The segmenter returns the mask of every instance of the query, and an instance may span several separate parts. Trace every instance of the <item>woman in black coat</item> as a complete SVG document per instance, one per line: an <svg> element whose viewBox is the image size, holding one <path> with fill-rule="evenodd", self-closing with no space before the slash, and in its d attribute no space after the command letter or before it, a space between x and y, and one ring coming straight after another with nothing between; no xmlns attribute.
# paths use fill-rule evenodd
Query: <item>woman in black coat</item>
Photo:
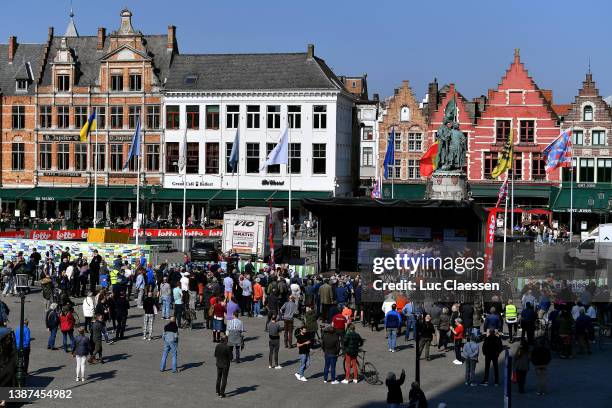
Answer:
<svg viewBox="0 0 612 408"><path fill-rule="evenodd" d="M399 379L396 379L395 373L389 372L385 383L388 389L387 400L388 407L391 408L399 407L403 402L403 397L401 387L405 380L405 372L403 369Z"/></svg>

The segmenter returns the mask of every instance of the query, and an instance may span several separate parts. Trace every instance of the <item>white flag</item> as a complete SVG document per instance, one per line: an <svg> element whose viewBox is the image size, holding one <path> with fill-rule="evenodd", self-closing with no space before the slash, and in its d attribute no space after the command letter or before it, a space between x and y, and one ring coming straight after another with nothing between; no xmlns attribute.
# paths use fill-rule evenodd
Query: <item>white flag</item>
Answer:
<svg viewBox="0 0 612 408"><path fill-rule="evenodd" d="M179 172L183 172L185 170L187 158L187 129L185 129L182 148L179 158L178 162Z"/></svg>
<svg viewBox="0 0 612 408"><path fill-rule="evenodd" d="M286 128L282 134L279 142L269 154L266 161L262 165L259 170L262 171L269 165L284 164L288 164L288 129Z"/></svg>

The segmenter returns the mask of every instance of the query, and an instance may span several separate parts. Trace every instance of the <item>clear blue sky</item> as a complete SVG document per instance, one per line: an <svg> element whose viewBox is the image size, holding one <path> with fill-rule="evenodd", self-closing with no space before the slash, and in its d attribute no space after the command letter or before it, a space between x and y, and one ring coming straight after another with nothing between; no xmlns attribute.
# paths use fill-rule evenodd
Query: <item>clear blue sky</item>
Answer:
<svg viewBox="0 0 612 408"><path fill-rule="evenodd" d="M315 53L324 59L337 74L368 74L370 93L378 92L383 96L389 95L407 78L420 99L428 83L435 76L440 83L455 82L465 97L477 96L496 86L512 59L514 48L520 48L522 59L540 87L553 89L556 103L571 102L583 79L590 58L594 78L603 96L612 94L612 23L612 2L603 0L580 1L572 0L544 1L532 0L402 1L278 0L243 0L225 1L193 0L73 0L77 27L81 35L94 35L99 25L115 30L119 24L119 12L126 5L134 12L133 25L144 33L165 33L168 24L176 24L180 50L192 53L277 52L304 51L308 42L316 43ZM49 25L62 35L68 22L69 0L3 0L0 40L5 43L9 35L17 35L21 42L43 42Z"/></svg>

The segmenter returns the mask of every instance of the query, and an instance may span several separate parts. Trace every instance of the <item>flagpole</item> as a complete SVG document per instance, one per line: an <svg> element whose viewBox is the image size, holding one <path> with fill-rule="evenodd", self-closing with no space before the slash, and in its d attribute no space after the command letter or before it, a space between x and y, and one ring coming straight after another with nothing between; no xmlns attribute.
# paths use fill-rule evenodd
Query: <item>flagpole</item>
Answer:
<svg viewBox="0 0 612 408"><path fill-rule="evenodd" d="M139 243L139 232L140 228L139 223L140 222L139 218L140 188L140 177L141 155L139 150L137 158L137 175L136 198L136 211L135 234L135 244L138 245ZM137 128L137 138L140 139L140 130L141 129ZM138 148L140 151L141 147L140 140L138 140ZM137 127L141 126L138 122Z"/></svg>
<svg viewBox="0 0 612 408"><path fill-rule="evenodd" d="M186 190L187 192L186 185L186 175L187 145L187 126L186 124L184 139L183 143L186 145L182 147L184 156L183 161L183 198L182 221L182 240L181 244L182 252L185 252L186 239L185 234L186 236Z"/></svg>
<svg viewBox="0 0 612 408"><path fill-rule="evenodd" d="M504 226L503 247L503 270L505 270L506 266L506 253L507 233L507 223L508 219L507 215L508 209L508 195L506 191L505 197L504 218ZM506 179L508 176L508 174L506 174ZM506 187L507 189L507 184Z"/></svg>
<svg viewBox="0 0 612 408"><path fill-rule="evenodd" d="M393 140L391 140L391 143L393 143L393 155L392 159L393 167L393 172L391 176L392 184L392 197L390 198L394 199L394 189L395 169L395 146L394 148L395 140L395 135L394 128L392 128Z"/></svg>
<svg viewBox="0 0 612 408"><path fill-rule="evenodd" d="M573 148L572 144L572 149L570 161L570 215L569 238L569 243L572 244L573 234L573 195L574 173L574 167ZM571 135L573 135L573 126L571 126L570 141L571 143Z"/></svg>
<svg viewBox="0 0 612 408"><path fill-rule="evenodd" d="M93 219L93 228L96 228L97 224L97 188L98 180L97 176L98 164L98 127L96 122L95 136L94 159L94 199L93 212L94 212Z"/></svg>
<svg viewBox="0 0 612 408"><path fill-rule="evenodd" d="M289 216L288 222L289 242L289 246L293 245L292 244L292 186L291 179L292 179L291 175L290 154L290 146L291 140L290 135L290 131L288 128L287 133L288 140L287 141L287 152L288 158L287 162L288 178L288 187L289 185L288 194L288 218ZM335 185L334 188L335 190Z"/></svg>

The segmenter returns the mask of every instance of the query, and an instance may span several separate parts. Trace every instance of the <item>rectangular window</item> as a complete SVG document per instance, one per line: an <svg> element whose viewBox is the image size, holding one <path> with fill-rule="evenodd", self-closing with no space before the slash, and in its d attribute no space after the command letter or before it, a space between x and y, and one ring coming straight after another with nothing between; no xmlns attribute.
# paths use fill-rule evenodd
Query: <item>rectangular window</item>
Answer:
<svg viewBox="0 0 612 408"><path fill-rule="evenodd" d="M17 79L16 82L16 91L19 92L23 92L27 91L28 85L28 80L26 79Z"/></svg>
<svg viewBox="0 0 612 408"><path fill-rule="evenodd" d="M206 150L205 173L207 174L219 174L219 143L206 143Z"/></svg>
<svg viewBox="0 0 612 408"><path fill-rule="evenodd" d="M105 129L106 127L106 107L102 106L97 106L99 107L95 107L96 111L96 128L99 129Z"/></svg>
<svg viewBox="0 0 612 408"><path fill-rule="evenodd" d="M57 106L57 127L60 128L68 128L69 126L69 106Z"/></svg>
<svg viewBox="0 0 612 408"><path fill-rule="evenodd" d="M545 180L546 178L545 165L545 161L541 153L532 153L532 161L531 165L532 169L532 180Z"/></svg>
<svg viewBox="0 0 612 408"><path fill-rule="evenodd" d="M326 144L313 144L312 158L313 168L313 174L326 174Z"/></svg>
<svg viewBox="0 0 612 408"><path fill-rule="evenodd" d="M401 144L402 139L402 137L401 139L402 134L398 132L395 132L395 136L394 143L395 143L394 150L397 151L401 151L402 149L402 142ZM391 133L391 131L389 134L390 137Z"/></svg>
<svg viewBox="0 0 612 408"><path fill-rule="evenodd" d="M239 105L228 105L226 108L226 128L230 129L234 129L238 127L239 121L239 109L240 109Z"/></svg>
<svg viewBox="0 0 612 408"><path fill-rule="evenodd" d="M510 132L511 125L511 121L509 120L497 120L496 123L496 139L495 139L497 143L504 143L508 140Z"/></svg>
<svg viewBox="0 0 612 408"><path fill-rule="evenodd" d="M61 75L57 75L56 79L57 83L57 88L58 92L69 92L70 90L70 76L65 74L59 74Z"/></svg>
<svg viewBox="0 0 612 408"><path fill-rule="evenodd" d="M362 150L362 158L361 165L369 167L373 166L373 148L371 147L363 147Z"/></svg>
<svg viewBox="0 0 612 408"><path fill-rule="evenodd" d="M111 75L111 91L123 91L123 75L121 74L115 74Z"/></svg>
<svg viewBox="0 0 612 408"><path fill-rule="evenodd" d="M179 142L166 142L166 173L178 173L179 149Z"/></svg>
<svg viewBox="0 0 612 408"><path fill-rule="evenodd" d="M268 105L267 108L267 128L270 129L279 129L280 127L280 122L281 118L280 113L280 106L278 105Z"/></svg>
<svg viewBox="0 0 612 408"><path fill-rule="evenodd" d="M96 166L98 171L105 171L106 167L105 156L106 150L106 146L103 144L98 144L96 149L94 144L95 153L93 166L94 165L95 168ZM97 161L97 163L94 162Z"/></svg>
<svg viewBox="0 0 612 408"><path fill-rule="evenodd" d="M327 106L323 105L315 105L313 108L313 125L314 129L327 129L327 116L326 114L327 110Z"/></svg>
<svg viewBox="0 0 612 408"><path fill-rule="evenodd" d="M373 127L369 126L365 126L367 127L363 127L362 134L362 140L371 141L375 140L374 139L373 134Z"/></svg>
<svg viewBox="0 0 612 408"><path fill-rule="evenodd" d="M583 145L584 141L584 134L582 130L574 130L572 133L572 144L575 145Z"/></svg>
<svg viewBox="0 0 612 408"><path fill-rule="evenodd" d="M17 171L21 171L25 169L25 143L12 143L12 159L11 166L12 170Z"/></svg>
<svg viewBox="0 0 612 408"><path fill-rule="evenodd" d="M391 170L391 174L393 178L397 179L401 179L401 174L402 160L400 159L394 159L394 165L392 169Z"/></svg>
<svg viewBox="0 0 612 408"><path fill-rule="evenodd" d="M141 91L142 89L142 76L139 74L130 74L129 81L129 87L130 91Z"/></svg>
<svg viewBox="0 0 612 408"><path fill-rule="evenodd" d="M232 141L228 143L226 143L226 160L225 164L226 164L225 170L226 168L226 173L238 172L239 168L239 163L236 163L236 167L235 172L230 163L231 152L233 145Z"/></svg>
<svg viewBox="0 0 612 408"><path fill-rule="evenodd" d="M219 114L220 112L219 105L206 105L206 129L219 129L220 122L220 118Z"/></svg>
<svg viewBox="0 0 612 408"><path fill-rule="evenodd" d="M137 172L138 170L139 163L138 156L134 156L134 154L128 161L128 168L127 166L128 171L133 172ZM126 164L124 163L120 164L123 166ZM127 151L129 152L129 146Z"/></svg>
<svg viewBox="0 0 612 408"><path fill-rule="evenodd" d="M520 120L520 143L533 143L535 134L535 120Z"/></svg>
<svg viewBox="0 0 612 408"><path fill-rule="evenodd" d="M577 178L577 158L572 158L572 168L568 167L562 167L562 181L566 182L570 182L573 179L574 182L578 181ZM573 168L573 177L571 171Z"/></svg>
<svg viewBox="0 0 612 408"><path fill-rule="evenodd" d="M597 181L600 183L612 183L612 158L598 158L597 161Z"/></svg>
<svg viewBox="0 0 612 408"><path fill-rule="evenodd" d="M146 144L146 167L147 171L152 171L156 172L160 170L160 145L156 144Z"/></svg>
<svg viewBox="0 0 612 408"><path fill-rule="evenodd" d="M410 159L408 161L408 178L411 179L419 179L420 177L420 160L416 160Z"/></svg>
<svg viewBox="0 0 612 408"><path fill-rule="evenodd" d="M159 129L160 127L160 106L158 105L150 105L146 107L147 109L147 128L150 129Z"/></svg>
<svg viewBox="0 0 612 408"><path fill-rule="evenodd" d="M111 159L110 168L111 171L119 171L123 170L123 164L124 166L123 157L123 144L111 144L110 147L110 161Z"/></svg>
<svg viewBox="0 0 612 408"><path fill-rule="evenodd" d="M523 103L523 95L522 91L510 91L509 94L509 104L512 105L522 105Z"/></svg>
<svg viewBox="0 0 612 408"><path fill-rule="evenodd" d="M605 145L606 143L606 135L604 130L593 130L591 131L592 139L592 145Z"/></svg>
<svg viewBox="0 0 612 408"><path fill-rule="evenodd" d="M288 108L288 116L289 128L297 129L301 128L301 106L299 105L289 105Z"/></svg>
<svg viewBox="0 0 612 408"><path fill-rule="evenodd" d="M267 166L267 173L270 174L279 174L280 172L280 164L275 164L277 165L271 165ZM274 143L267 143L266 146L266 158L274 148L277 145Z"/></svg>
<svg viewBox="0 0 612 408"><path fill-rule="evenodd" d="M252 129L256 129L260 128L260 106L254 105L251 105L247 106L247 128Z"/></svg>
<svg viewBox="0 0 612 408"><path fill-rule="evenodd" d="M416 151L418 152L422 151L422 134L420 133L409 133L408 136L408 150L411 151Z"/></svg>
<svg viewBox="0 0 612 408"><path fill-rule="evenodd" d="M66 143L61 143L57 145L57 171L65 171L70 169L70 144Z"/></svg>
<svg viewBox="0 0 612 408"><path fill-rule="evenodd" d="M519 153L515 152L514 155L513 171L515 180L522 180L522 174L523 176L522 167L522 153Z"/></svg>
<svg viewBox="0 0 612 408"><path fill-rule="evenodd" d="M86 106L75 106L74 109L74 118L75 128L80 129L82 128L87 121L88 115Z"/></svg>
<svg viewBox="0 0 612 408"><path fill-rule="evenodd" d="M580 158L580 170L579 168L580 173L579 180L581 182L595 182L594 175L595 169L594 164L595 158Z"/></svg>
<svg viewBox="0 0 612 408"><path fill-rule="evenodd" d="M178 105L170 105L166 107L166 129L179 129L180 125L180 113Z"/></svg>
<svg viewBox="0 0 612 408"><path fill-rule="evenodd" d="M122 129L123 127L123 107L121 106L111 106L111 129Z"/></svg>
<svg viewBox="0 0 612 408"><path fill-rule="evenodd" d="M291 174L301 174L301 143L289 143L289 150L290 170L289 168Z"/></svg>
<svg viewBox="0 0 612 408"><path fill-rule="evenodd" d="M45 105L40 107L39 119L39 127L45 129L51 128L52 126L52 107L48 105Z"/></svg>
<svg viewBox="0 0 612 408"><path fill-rule="evenodd" d="M186 111L187 129L199 129L199 105L187 105L186 107Z"/></svg>
<svg viewBox="0 0 612 408"><path fill-rule="evenodd" d="M12 106L12 128L15 129L24 129L25 125L25 107L23 106Z"/></svg>
<svg viewBox="0 0 612 408"><path fill-rule="evenodd" d="M51 170L52 166L52 143L44 143L39 145L39 170Z"/></svg>
<svg viewBox="0 0 612 408"><path fill-rule="evenodd" d="M497 166L498 158L498 154L495 152L485 152L484 155L484 177L488 179L492 178L491 174L493 169Z"/></svg>
<svg viewBox="0 0 612 408"><path fill-rule="evenodd" d="M199 142L187 142L186 167L186 174L199 174Z"/></svg>
<svg viewBox="0 0 612 408"><path fill-rule="evenodd" d="M75 143L74 146L74 164L75 162L74 169L76 171L87 171L87 143Z"/></svg>
<svg viewBox="0 0 612 408"><path fill-rule="evenodd" d="M259 153L260 155L259 148L260 148L259 143L246 143L246 173L259 173Z"/></svg>
<svg viewBox="0 0 612 408"><path fill-rule="evenodd" d="M141 106L129 106L128 109L128 127L131 129L135 129L137 123L140 118L141 108Z"/></svg>

